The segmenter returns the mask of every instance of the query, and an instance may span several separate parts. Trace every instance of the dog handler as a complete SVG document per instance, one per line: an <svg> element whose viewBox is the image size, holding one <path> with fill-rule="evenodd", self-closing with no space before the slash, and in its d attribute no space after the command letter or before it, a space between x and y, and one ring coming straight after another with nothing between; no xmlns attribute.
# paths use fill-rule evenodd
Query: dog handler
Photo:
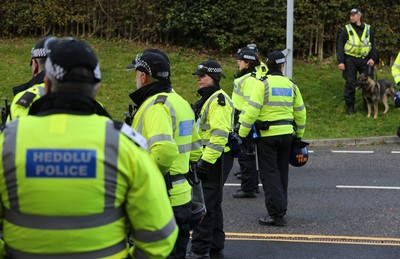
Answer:
<svg viewBox="0 0 400 259"><path fill-rule="evenodd" d="M372 77L373 73L373 67L377 59L377 53L373 30L371 28L369 24L361 22L362 13L357 9L353 9L349 12L350 16L350 23L343 28L339 36L337 50L338 69L343 71L343 76L346 80L344 92L344 100L347 107L347 114L352 116L355 112L354 106L355 102L355 83L357 76L357 72L362 73L366 73Z"/></svg>

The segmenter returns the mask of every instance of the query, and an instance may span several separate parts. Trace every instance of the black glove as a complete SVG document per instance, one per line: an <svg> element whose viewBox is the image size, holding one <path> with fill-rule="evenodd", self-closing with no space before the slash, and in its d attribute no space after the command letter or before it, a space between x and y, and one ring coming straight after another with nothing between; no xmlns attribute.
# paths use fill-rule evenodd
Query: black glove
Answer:
<svg viewBox="0 0 400 259"><path fill-rule="evenodd" d="M397 136L400 137L400 126L397 130Z"/></svg>
<svg viewBox="0 0 400 259"><path fill-rule="evenodd" d="M210 163L202 159L200 159L197 163L197 174L200 179L203 179L208 175L213 164Z"/></svg>

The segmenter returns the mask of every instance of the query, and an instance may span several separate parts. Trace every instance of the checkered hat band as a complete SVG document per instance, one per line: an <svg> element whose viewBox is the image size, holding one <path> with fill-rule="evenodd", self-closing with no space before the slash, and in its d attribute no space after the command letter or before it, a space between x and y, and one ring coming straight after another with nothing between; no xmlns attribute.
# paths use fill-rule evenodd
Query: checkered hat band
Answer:
<svg viewBox="0 0 400 259"><path fill-rule="evenodd" d="M68 71L62 67L57 64L54 64L49 57L48 59L46 59L45 67L46 73L47 73L52 76L58 81L63 81L64 77L68 74ZM93 70L94 78L100 80L101 80L101 77L100 66L98 62L97 64L94 71Z"/></svg>
<svg viewBox="0 0 400 259"><path fill-rule="evenodd" d="M47 73L53 77L58 81L62 81L67 72L65 69L58 65L53 63L50 58L47 58L46 61L45 65L45 69L46 73Z"/></svg>
<svg viewBox="0 0 400 259"><path fill-rule="evenodd" d="M152 72L150 67L147 63L147 62L144 61L139 58L136 58L136 62L135 69L137 69L138 67L142 67L150 74L148 75L152 75Z"/></svg>
<svg viewBox="0 0 400 259"><path fill-rule="evenodd" d="M33 48L31 51L31 58L43 58L47 57L47 56L46 52L44 48L36 48L38 49Z"/></svg>
<svg viewBox="0 0 400 259"><path fill-rule="evenodd" d="M199 65L198 68L198 70L202 70L208 73L222 73L222 68L218 68L208 67L203 65Z"/></svg>

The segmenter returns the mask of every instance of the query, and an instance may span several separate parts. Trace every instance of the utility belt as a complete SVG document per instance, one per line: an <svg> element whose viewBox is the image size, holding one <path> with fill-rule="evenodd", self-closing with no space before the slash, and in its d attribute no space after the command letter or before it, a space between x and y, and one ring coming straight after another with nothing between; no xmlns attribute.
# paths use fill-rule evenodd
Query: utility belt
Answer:
<svg viewBox="0 0 400 259"><path fill-rule="evenodd" d="M254 125L255 125L257 131L262 130L268 130L270 126L285 125L292 125L294 124L293 120L286 120L268 121L261 121L257 120Z"/></svg>

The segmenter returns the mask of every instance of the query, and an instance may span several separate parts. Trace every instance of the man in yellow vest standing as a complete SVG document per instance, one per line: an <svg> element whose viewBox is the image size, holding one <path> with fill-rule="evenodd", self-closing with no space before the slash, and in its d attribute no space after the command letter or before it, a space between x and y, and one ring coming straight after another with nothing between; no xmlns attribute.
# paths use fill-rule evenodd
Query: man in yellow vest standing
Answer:
<svg viewBox="0 0 400 259"><path fill-rule="evenodd" d="M7 122L20 116L26 116L32 103L39 98L44 95L44 89L45 63L47 55L44 49L44 43L48 37L45 37L38 41L36 45L32 48L31 53L31 59L30 63L32 75L31 81L12 88L14 97L11 103L10 110L10 114L8 115Z"/></svg>
<svg viewBox="0 0 400 259"><path fill-rule="evenodd" d="M109 118L98 114L102 107L93 99L99 89L101 79L100 68L96 54L85 42L71 38L56 39L52 37L44 45L48 56L46 62L45 95L33 103L29 111L29 116L24 116L10 122L0 134L0 213L6 255L10 258L128 258L128 244L126 238L128 227L133 234L135 245L130 254L135 258L165 258L173 248L178 232L166 192L160 192L160 188L165 188L164 179L146 151L147 143L143 137L127 125L113 121Z"/></svg>
<svg viewBox="0 0 400 259"><path fill-rule="evenodd" d="M185 258L187 245L190 237L191 199L191 187L187 179L190 162L197 162L203 153L200 138L196 128L195 117L189 103L172 89L170 78L170 67L168 55L157 49L148 49L138 55L127 68L136 70L136 85L138 89L129 96L138 107L133 119L132 127L141 133L148 141L150 155L163 174L179 231L178 238L174 248L168 259L181 259Z"/></svg>
<svg viewBox="0 0 400 259"><path fill-rule="evenodd" d="M352 116L355 112L354 106L355 102L355 82L357 78L357 72L367 74L373 77L373 68L378 58L377 53L375 40L373 31L369 24L361 22L361 18L362 14L360 10L354 8L349 12L350 16L350 23L343 28L339 36L337 51L338 69L343 71L343 76L346 81L343 98L347 107L347 114Z"/></svg>

